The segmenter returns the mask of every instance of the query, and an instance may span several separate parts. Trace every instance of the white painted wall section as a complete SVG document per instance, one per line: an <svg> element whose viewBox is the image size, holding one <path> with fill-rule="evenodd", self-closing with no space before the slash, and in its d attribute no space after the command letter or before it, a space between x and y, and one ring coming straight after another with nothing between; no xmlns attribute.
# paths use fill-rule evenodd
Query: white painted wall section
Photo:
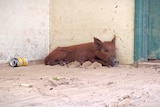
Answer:
<svg viewBox="0 0 160 107"><path fill-rule="evenodd" d="M29 61L34 60L40 60L44 58L48 53L49 37L49 0L0 0L0 63L5 63L9 62L10 58L17 57L26 57Z"/></svg>

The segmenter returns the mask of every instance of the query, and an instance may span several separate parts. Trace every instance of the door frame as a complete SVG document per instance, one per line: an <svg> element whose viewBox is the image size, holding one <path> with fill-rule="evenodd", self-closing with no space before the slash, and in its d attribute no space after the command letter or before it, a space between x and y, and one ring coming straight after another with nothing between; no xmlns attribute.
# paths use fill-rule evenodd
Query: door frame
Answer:
<svg viewBox="0 0 160 107"><path fill-rule="evenodd" d="M135 27L134 30L134 62L136 63L141 62L148 61L148 41L149 31L148 33L149 29L149 0L135 0L135 17L134 21L135 25L133 26Z"/></svg>

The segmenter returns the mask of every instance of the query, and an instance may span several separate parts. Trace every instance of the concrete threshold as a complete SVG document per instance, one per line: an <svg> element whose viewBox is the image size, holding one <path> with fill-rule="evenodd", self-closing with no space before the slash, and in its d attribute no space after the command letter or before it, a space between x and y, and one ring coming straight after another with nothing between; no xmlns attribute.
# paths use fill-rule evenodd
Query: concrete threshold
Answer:
<svg viewBox="0 0 160 107"><path fill-rule="evenodd" d="M160 63L158 62L153 62L147 61L149 62L138 62L140 63L136 64L136 67L142 67L140 66L147 67L152 67L156 69L159 69L160 67Z"/></svg>

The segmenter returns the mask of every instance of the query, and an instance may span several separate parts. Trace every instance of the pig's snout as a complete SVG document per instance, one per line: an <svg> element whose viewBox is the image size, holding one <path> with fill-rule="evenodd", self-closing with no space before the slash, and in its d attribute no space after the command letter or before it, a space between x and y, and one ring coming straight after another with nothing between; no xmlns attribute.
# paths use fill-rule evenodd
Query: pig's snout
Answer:
<svg viewBox="0 0 160 107"><path fill-rule="evenodd" d="M112 62L113 67L114 66L116 66L120 63L119 62L115 57Z"/></svg>

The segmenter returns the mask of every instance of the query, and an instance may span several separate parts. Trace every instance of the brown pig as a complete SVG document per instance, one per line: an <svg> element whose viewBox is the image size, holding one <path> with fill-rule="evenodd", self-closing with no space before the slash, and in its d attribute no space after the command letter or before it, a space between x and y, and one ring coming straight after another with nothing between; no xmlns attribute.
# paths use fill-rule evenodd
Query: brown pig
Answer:
<svg viewBox="0 0 160 107"><path fill-rule="evenodd" d="M113 66L118 64L119 62L116 57L115 42L115 35L113 39L112 40L112 41L103 42L98 39L94 37L94 42L82 44L76 45L65 47L59 47L52 51L45 59L45 64L48 65L54 65L58 64L62 65L67 64L71 62L76 61L80 62L81 64L86 61L97 62L98 62L105 66Z"/></svg>

